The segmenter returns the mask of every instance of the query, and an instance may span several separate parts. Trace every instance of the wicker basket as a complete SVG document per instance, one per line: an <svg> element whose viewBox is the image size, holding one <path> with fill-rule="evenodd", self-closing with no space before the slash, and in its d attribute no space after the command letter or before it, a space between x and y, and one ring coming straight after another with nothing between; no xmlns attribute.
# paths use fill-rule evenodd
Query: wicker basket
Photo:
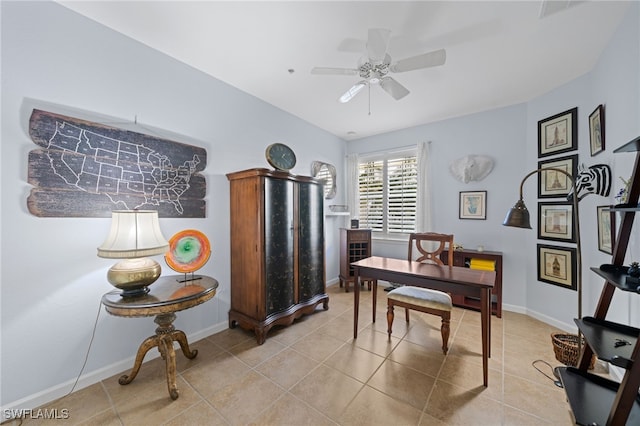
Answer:
<svg viewBox="0 0 640 426"><path fill-rule="evenodd" d="M574 334L558 333L552 333L551 338L556 359L560 362L568 366L576 367L579 361L578 342L578 336ZM593 370L596 358L593 354L588 368ZM582 345L585 345L584 339L582 339Z"/></svg>

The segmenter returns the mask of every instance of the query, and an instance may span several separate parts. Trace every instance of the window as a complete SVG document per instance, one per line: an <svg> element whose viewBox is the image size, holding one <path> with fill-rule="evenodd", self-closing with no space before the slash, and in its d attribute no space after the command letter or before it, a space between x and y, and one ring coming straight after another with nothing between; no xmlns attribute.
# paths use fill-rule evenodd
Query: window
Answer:
<svg viewBox="0 0 640 426"><path fill-rule="evenodd" d="M376 232L391 236L415 232L417 187L417 159L415 151L400 153L394 153L383 156L365 158L361 159L358 166L359 172L359 213L360 227L369 228Z"/></svg>

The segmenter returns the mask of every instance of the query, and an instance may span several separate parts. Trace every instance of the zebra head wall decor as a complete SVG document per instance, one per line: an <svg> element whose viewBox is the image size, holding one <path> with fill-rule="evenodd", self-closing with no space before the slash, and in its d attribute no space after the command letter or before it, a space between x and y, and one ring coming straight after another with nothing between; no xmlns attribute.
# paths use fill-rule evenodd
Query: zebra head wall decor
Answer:
<svg viewBox="0 0 640 426"><path fill-rule="evenodd" d="M601 195L607 197L609 194L612 182L611 179L611 170L609 166L605 164L597 164L586 168L584 164L580 164L578 167L578 173L575 178L575 182L577 195L579 201L589 194ZM567 196L567 201L573 201L573 187Z"/></svg>

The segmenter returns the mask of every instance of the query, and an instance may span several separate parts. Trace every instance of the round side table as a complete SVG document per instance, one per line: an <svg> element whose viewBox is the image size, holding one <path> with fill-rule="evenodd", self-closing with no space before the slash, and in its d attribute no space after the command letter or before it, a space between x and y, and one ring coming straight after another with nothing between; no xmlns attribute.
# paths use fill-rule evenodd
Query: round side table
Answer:
<svg viewBox="0 0 640 426"><path fill-rule="evenodd" d="M176 312L188 309L203 303L214 297L219 282L215 279L205 276L198 276L184 282L183 275L162 276L149 287L149 293L136 297L121 297L121 291L117 290L107 293L101 298L107 312L113 315L123 317L140 317L155 316L156 334L145 339L138 349L134 365L130 373L123 375L119 378L119 384L124 385L131 383L138 373L147 352L153 347L157 347L166 364L168 392L173 400L177 399L179 395L176 382L176 365L174 341L179 343L183 353L187 358L192 359L197 356L197 350L190 350L185 333L175 329L173 322L176 318Z"/></svg>

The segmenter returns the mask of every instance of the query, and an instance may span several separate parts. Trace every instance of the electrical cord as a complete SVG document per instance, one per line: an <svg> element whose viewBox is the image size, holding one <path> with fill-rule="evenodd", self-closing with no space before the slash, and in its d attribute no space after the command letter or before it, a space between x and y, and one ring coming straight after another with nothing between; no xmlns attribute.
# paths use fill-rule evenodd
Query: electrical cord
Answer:
<svg viewBox="0 0 640 426"><path fill-rule="evenodd" d="M87 364L91 348L94 340L98 322L102 306L102 302L100 302L98 308L97 314L95 319L91 337L87 351L85 355L84 361L80 371L70 391L65 395L61 399L66 397L72 393L75 389L84 370Z"/></svg>
<svg viewBox="0 0 640 426"><path fill-rule="evenodd" d="M80 371L72 387L69 392L64 395L55 401L58 402L69 396L69 395L73 393L85 368L87 364L91 348L94 340L98 322L102 306L102 302L100 302L98 307L98 311L95 319L91 337L87 351L85 355L84 361ZM24 418L20 416L19 418L7 419L5 420L19 420L18 426L22 425ZM2 424L6 423L3 420Z"/></svg>
<svg viewBox="0 0 640 426"><path fill-rule="evenodd" d="M553 381L554 384L558 387L563 388L563 385L558 375L557 370L553 368L550 364L543 360L538 359L532 362L532 366L539 372L548 378ZM547 374L538 368L535 364L539 362L542 363L546 365L552 370L554 377L552 377Z"/></svg>

